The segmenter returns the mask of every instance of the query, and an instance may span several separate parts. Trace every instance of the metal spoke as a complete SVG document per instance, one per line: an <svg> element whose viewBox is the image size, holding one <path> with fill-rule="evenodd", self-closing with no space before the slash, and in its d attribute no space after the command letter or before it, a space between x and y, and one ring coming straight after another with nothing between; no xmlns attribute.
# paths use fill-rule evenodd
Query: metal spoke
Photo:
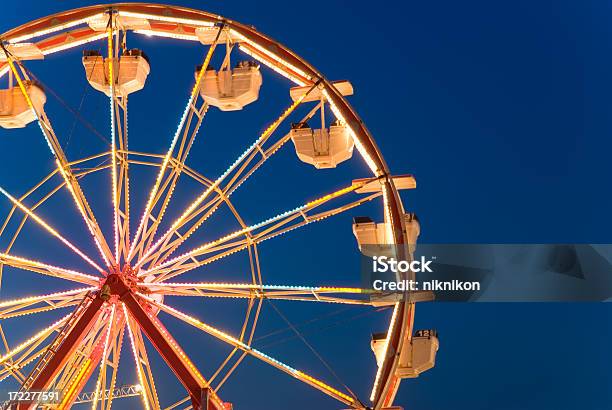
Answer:
<svg viewBox="0 0 612 410"><path fill-rule="evenodd" d="M67 321L70 317L72 313L70 313L47 327L41 330L34 335L28 339L7 352L7 353L0 357L0 364L3 364L9 360L17 354L22 351L29 347L35 343L39 342L41 338L44 340L55 331L62 327Z"/></svg>
<svg viewBox="0 0 612 410"><path fill-rule="evenodd" d="M93 327L80 344L77 350L68 360L63 367L63 372L59 377L59 381L55 384L55 388L64 392L59 408L69 408L94 373L98 363L101 359L101 354L105 344L107 334L104 330L108 329L109 323L110 309L106 309L104 314L99 315Z"/></svg>
<svg viewBox="0 0 612 410"><path fill-rule="evenodd" d="M248 300L248 306L245 319L240 333L239 340L250 345L254 337L255 332L260 316L263 303L263 298L256 299L252 296ZM225 373L221 380L215 385L215 391L218 391L225 382L237 368L246 356L246 353L242 352L238 348L234 347L230 353L217 369L208 382L212 384L237 353L241 353L239 356ZM261 273L261 267L259 261L259 255L257 245L249 246L249 263L251 272L252 284L262 284ZM253 308L256 303L255 313L252 315ZM251 322L250 331L247 328Z"/></svg>
<svg viewBox="0 0 612 410"><path fill-rule="evenodd" d="M173 410L182 405L190 401L190 396L186 396L186 397L176 402L171 405L164 408L163 410Z"/></svg>
<svg viewBox="0 0 612 410"><path fill-rule="evenodd" d="M188 134L188 127L182 132L187 122L190 126L194 114L198 116L199 121L197 121L196 126L192 134L195 137L207 106L205 104L198 109L195 105L198 98L201 82L212 57L222 30L220 26L215 40L210 46L196 80L174 136L159 171L155 182L150 192L149 197L138 227L133 239L128 253L127 262L131 261L134 255L136 249L136 245L148 239L142 237L143 230L158 199L158 193L171 158L180 135L183 133L183 144ZM169 189L167 196L169 202L173 189ZM157 219L163 216L163 212L160 211ZM182 162L186 159L188 151L187 149Z"/></svg>
<svg viewBox="0 0 612 410"><path fill-rule="evenodd" d="M127 108L128 98L125 96L121 98L116 97L115 101L115 105L117 132L120 136L119 141L119 150L116 151L116 155L119 161L119 169L116 195L117 199L118 217L117 215L119 249L116 256L120 262L122 255L125 260L129 251L130 241L130 189L128 147L128 137L127 118L128 112Z"/></svg>
<svg viewBox="0 0 612 410"><path fill-rule="evenodd" d="M316 214L309 214L312 210L326 203L356 190L376 178L359 181L360 182L331 193L253 225L246 227L213 241L207 243L159 265L148 271L142 271L138 276L151 275L157 275L156 281L166 280L202 265L209 263L213 260L217 260L230 254L247 248L252 243L259 243L286 232L346 211L368 202L382 194L376 193L343 206ZM195 260L197 256L216 252L217 251L225 251L213 257L215 259ZM247 234L253 234L253 237L231 242L233 240ZM189 264L182 266L189 260L193 261ZM293 225L287 225L297 220Z"/></svg>
<svg viewBox="0 0 612 410"><path fill-rule="evenodd" d="M167 305L156 301L141 294L139 295L165 312L205 332L230 345L235 347L256 358L317 389L337 400L352 407L357 404L354 398L299 370L295 369L260 351L232 336L218 329Z"/></svg>
<svg viewBox="0 0 612 410"><path fill-rule="evenodd" d="M59 171L54 170L50 173L38 183L19 198L19 202L23 201L33 193L41 187L54 176ZM17 208L14 204L0 229L0 236L4 232L12 216ZM43 201L44 203L44 198L40 201L31 208L32 211L38 207Z"/></svg>
<svg viewBox="0 0 612 410"><path fill-rule="evenodd" d="M37 215L30 209L28 208L4 189L0 185L0 192L16 206L53 236L60 240L63 244L69 248L97 270L101 273L105 271L83 252L71 242L63 236L54 228Z"/></svg>
<svg viewBox="0 0 612 410"><path fill-rule="evenodd" d="M181 175L185 170L185 164L190 151L198 131L209 108L208 104L203 102L194 109L190 110L181 142L179 146L176 158L171 158L168 166L173 168L166 177L158 190L153 202L155 208L159 203L159 208L156 213L152 208L150 217L144 222L141 236L138 240L134 253L140 258L142 255L151 245L168 207L176 186Z"/></svg>
<svg viewBox="0 0 612 410"><path fill-rule="evenodd" d="M76 396L78 392L75 391L78 387L75 377L80 376L79 380L88 379L95 369L95 364L91 360L91 353L95 350L96 346L100 346L103 336L103 330L106 324L104 320L106 314L100 314L96 320L91 330L83 339L73 355L67 360L62 370L54 383L54 387L63 391L67 391L74 384L71 395ZM63 400L70 401L70 397L64 396Z"/></svg>
<svg viewBox="0 0 612 410"><path fill-rule="evenodd" d="M39 347L45 340L48 336L43 335L38 340L34 342L16 358L12 358L1 365L4 367L0 372L0 382L11 376L15 377L20 384L24 381L25 378L21 372L23 368L27 366L39 357L46 351L50 344Z"/></svg>
<svg viewBox="0 0 612 410"><path fill-rule="evenodd" d="M235 346L231 352L221 364L213 375L210 380L211 385L216 378L230 362L237 353L241 353L228 370L220 381L216 384L215 391L218 391L225 382L236 369L246 356L246 353ZM247 338L245 342L245 336L250 314L255 301L252 299L249 300L249 307L245 321L241 330L239 340L250 346L252 342L256 326L261 310L263 300L261 299L257 300L257 308L256 308L252 326Z"/></svg>
<svg viewBox="0 0 612 410"><path fill-rule="evenodd" d="M115 97L114 63L115 59L118 55L117 50L113 45L114 30L113 25L113 15L111 11L109 14L109 20L107 32L108 68L110 94L109 98L110 104L110 117L111 139L111 167L112 189L113 219L114 251L114 264L119 265L119 202L118 191L117 168L117 148L115 126Z"/></svg>
<svg viewBox="0 0 612 410"><path fill-rule="evenodd" d="M117 392L116 387L117 376L119 368L119 364L124 337L125 327L125 318L123 318L123 322L119 329L118 333L111 347L112 360L107 364L112 367L112 371L109 389L102 392L102 398L101 396L102 404L101 409L110 410L114 399ZM103 406L105 402L107 406Z"/></svg>
<svg viewBox="0 0 612 410"><path fill-rule="evenodd" d="M229 200L230 196L270 158L291 138L291 134L287 133L268 148L263 147L265 140L260 141L257 145L257 149L252 150L249 155L245 157L240 167L235 167L235 172L227 183L222 187L215 188L216 195L211 200L192 211L190 216L186 217L183 222L176 226L174 230L176 238L172 241L172 235L167 236L161 245L159 251L154 254L143 262L150 262L148 269L164 261L188 238L209 218L215 213L224 202L230 206ZM313 116L321 106L320 102L306 115L299 122L305 122ZM191 225L184 233L178 234L178 230L193 221ZM252 161L260 155L259 160L249 168ZM215 182L218 186L222 181L218 181ZM195 219L200 215L199 219Z"/></svg>
<svg viewBox="0 0 612 410"><path fill-rule="evenodd" d="M92 410L96 410L100 399L100 392L106 391L107 361L107 357L110 351L109 347L111 339L111 335L114 329L115 322L114 324L116 310L116 306L114 303L111 308L110 317L107 323L100 362L100 366L99 373L94 393L94 400L92 404ZM102 398L102 408L104 408L104 398Z"/></svg>
<svg viewBox="0 0 612 410"><path fill-rule="evenodd" d="M54 132L49 119L46 115L44 111L38 112L34 106L25 86L24 82L17 70L13 57L7 53L7 61L24 97L27 101L28 105L37 118L39 127L46 141L49 148L56 160L56 166L65 181L74 201L86 224L107 266L110 266L110 262L114 257L106 241L76 177L73 172L70 166L66 156ZM25 78L27 78L26 71L22 69Z"/></svg>
<svg viewBox="0 0 612 410"><path fill-rule="evenodd" d="M138 325L129 315L125 306L126 305L122 305L123 311L126 318L126 326L127 326L134 360L137 372L139 383L142 388L142 399L146 410L155 409L160 409L160 406L154 379L146 350L142 333Z"/></svg>
<svg viewBox="0 0 612 410"><path fill-rule="evenodd" d="M200 204L214 191L219 187L220 183L226 179L238 166L256 150L262 151L261 145L266 141L283 122L301 103L316 86L314 84L311 88L289 106L272 124L267 127L256 141L231 164L217 180L189 205L179 218L176 219L171 226L148 250L139 260L135 265L137 268L141 267L158 248L170 237L175 233L177 229L185 223L197 210Z"/></svg>
<svg viewBox="0 0 612 410"><path fill-rule="evenodd" d="M337 295L372 295L372 291L368 289L341 287L317 287L249 284L245 283L185 283L153 282L143 284L151 294L161 294L171 296L194 296L218 298L262 298L295 301L305 301L360 305L372 305L368 299L354 299L341 297Z"/></svg>
<svg viewBox="0 0 612 410"><path fill-rule="evenodd" d="M0 300L0 320L26 315L38 313L76 305L80 303L84 296L90 291L95 289L93 286L86 288L81 288L63 292L57 292L46 295L26 297L12 300L4 301ZM35 306L40 304L43 306Z"/></svg>
<svg viewBox="0 0 612 410"><path fill-rule="evenodd" d="M50 173L40 182L20 197L18 201L22 202L33 194L37 190L53 177L59 171L56 169ZM67 184L63 181L54 187L51 191L46 194L29 209L33 212ZM26 213L21 220L17 228L10 239L9 243L5 249L5 253L9 253L17 238L29 217ZM105 168L102 164L85 170L80 170L74 173L77 178L81 178L91 173L96 172ZM0 229L0 237L7 227L14 213L18 207L14 204ZM72 162L71 166L77 165L90 160L106 156L108 154L105 153ZM3 265L0 263L0 284L2 279Z"/></svg>
<svg viewBox="0 0 612 410"><path fill-rule="evenodd" d="M17 268L39 273L44 275L56 277L77 282L84 284L96 286L99 284L99 278L72 270L67 269L24 258L11 255L4 253L0 253L0 264L3 264Z"/></svg>
<svg viewBox="0 0 612 410"><path fill-rule="evenodd" d="M115 248L115 260L118 265L122 257L127 258L129 248L130 234L129 162L128 155L128 96L116 93L115 81L109 81L110 94L109 98L111 138L111 150L110 155L111 159L112 197L114 216L113 224ZM114 63L119 60L119 33L114 25L112 12L109 16L108 28L106 29L109 78L115 78L117 68Z"/></svg>

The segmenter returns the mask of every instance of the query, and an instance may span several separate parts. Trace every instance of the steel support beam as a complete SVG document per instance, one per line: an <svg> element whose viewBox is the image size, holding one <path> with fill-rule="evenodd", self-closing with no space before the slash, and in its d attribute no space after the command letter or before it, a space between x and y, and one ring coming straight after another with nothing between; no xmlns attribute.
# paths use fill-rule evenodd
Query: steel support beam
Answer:
<svg viewBox="0 0 612 410"><path fill-rule="evenodd" d="M141 303L130 288L118 274L109 275L106 283L110 286L112 294L116 294L125 305L130 314L138 323L141 329L146 335L155 348L175 374L189 393L194 410L224 410L219 406L220 402L210 390L207 383L177 343L156 316L151 307L145 303Z"/></svg>
<svg viewBox="0 0 612 410"><path fill-rule="evenodd" d="M101 312L101 308L104 303L98 292L69 331L57 349L53 353L49 360L28 387L29 391L43 391L47 389L63 367L66 362L78 347L84 337L93 325L97 317ZM33 402L22 402L17 405L17 410L29 410L34 408L36 404Z"/></svg>

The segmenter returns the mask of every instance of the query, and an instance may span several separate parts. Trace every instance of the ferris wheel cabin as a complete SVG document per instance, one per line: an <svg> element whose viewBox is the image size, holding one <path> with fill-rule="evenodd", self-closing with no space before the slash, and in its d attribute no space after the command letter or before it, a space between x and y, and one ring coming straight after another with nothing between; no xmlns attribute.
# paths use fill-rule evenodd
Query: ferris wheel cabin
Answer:
<svg viewBox="0 0 612 410"><path fill-rule="evenodd" d="M262 77L259 69L259 65L251 61L240 61L234 69L222 69L218 71L209 66L204 74L200 88L200 93L203 99L209 104L218 108L222 111L235 111L243 109L245 106L254 102L258 99L260 90L262 83ZM197 77L201 68L201 67L196 68L195 76Z"/></svg>
<svg viewBox="0 0 612 410"><path fill-rule="evenodd" d="M7 129L16 128L22 128L31 122L36 120L36 113L41 111L46 101L46 96L41 87L31 82L24 82L24 88L36 111L33 111L28 102L28 100L20 88L20 87L11 85L8 89L4 89L0 90L0 126Z"/></svg>
<svg viewBox="0 0 612 410"><path fill-rule="evenodd" d="M140 50L136 49L127 50L119 57L113 59L113 72L115 88L114 90L116 94L124 97L132 93L140 90L144 88L147 77L150 72L150 67L147 56ZM104 93L108 96L111 94L109 76L109 66L110 58L104 58L98 51L92 50L84 50L82 61L87 79L91 86L95 89Z"/></svg>
<svg viewBox="0 0 612 410"><path fill-rule="evenodd" d="M330 168L334 168L339 164L351 158L353 153L354 143L353 139L346 125L335 121L329 128L313 129L305 122L292 125L291 136L298 157L301 161L313 165L316 169Z"/></svg>

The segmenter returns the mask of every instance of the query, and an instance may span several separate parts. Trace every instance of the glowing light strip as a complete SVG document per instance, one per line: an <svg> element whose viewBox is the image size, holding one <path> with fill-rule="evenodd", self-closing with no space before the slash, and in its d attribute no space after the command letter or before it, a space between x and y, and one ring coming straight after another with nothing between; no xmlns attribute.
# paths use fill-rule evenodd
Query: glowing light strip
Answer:
<svg viewBox="0 0 612 410"><path fill-rule="evenodd" d="M312 208L338 197L351 192L355 190L364 185L362 181L361 183L353 185L348 186L342 189L336 191L330 194L325 195L319 198L309 202L305 204L305 208Z"/></svg>
<svg viewBox="0 0 612 410"><path fill-rule="evenodd" d="M99 398L100 398L100 387L101 389L103 375L106 371L106 365L108 349L110 338L111 331L113 327L116 305L113 303L110 315L110 319L108 322L107 332L106 332L103 351L102 357L100 365L100 370L94 394L92 406L92 410L96 410Z"/></svg>
<svg viewBox="0 0 612 410"><path fill-rule="evenodd" d="M64 296L76 295L97 289L96 287L85 287L62 292L52 293L40 296L34 296L17 299L2 301L0 301L0 308L2 308L24 304L30 304L33 302L45 301L48 299L52 299Z"/></svg>
<svg viewBox="0 0 612 410"><path fill-rule="evenodd" d="M219 244L253 231L271 223L278 221L289 216L292 216L315 207L323 203L355 190L364 185L367 181L362 181L361 183L353 185L347 187L326 195L295 208L284 212L260 222L246 227L213 241L207 243L201 246L169 260L159 265L148 271L143 271L137 276L143 276L152 273L158 269L162 269L171 265L178 261L187 259L194 256ZM143 260L147 257L143 256Z"/></svg>
<svg viewBox="0 0 612 410"><path fill-rule="evenodd" d="M25 34L21 36L15 37L8 39L9 43L14 44L23 41L49 34L66 29L85 23L92 19L97 18L104 14L96 14L91 16L67 22L63 24L50 28L42 30L37 31L33 33Z"/></svg>
<svg viewBox="0 0 612 410"><path fill-rule="evenodd" d="M384 183L382 186L383 199L384 213L385 225L386 243L390 244L394 243L394 239L393 234L391 222L391 214L389 200L388 184Z"/></svg>
<svg viewBox="0 0 612 410"><path fill-rule="evenodd" d="M68 390L64 395L62 401L58 407L58 410L64 410L68 404L72 399L75 393L75 391L80 381L88 371L90 366L92 362L90 358L87 358L83 363L77 374L73 380Z"/></svg>
<svg viewBox="0 0 612 410"><path fill-rule="evenodd" d="M130 248L127 259L129 262L133 256L140 234L141 235L144 224L150 213L153 206L153 202L158 191L162 180L175 147L186 121L189 112L193 103L197 97L202 79L209 64L216 46L216 41L209 48L201 68L191 92L178 126L169 148L163 161L155 183L150 193L149 198Z"/></svg>
<svg viewBox="0 0 612 410"><path fill-rule="evenodd" d="M262 63L269 68L291 81L300 86L306 86L307 84L303 81L297 77L283 70L279 67L262 58L258 55L250 50L246 47L240 44L238 46L239 50L243 52L253 58Z"/></svg>
<svg viewBox="0 0 612 410"><path fill-rule="evenodd" d="M115 264L119 264L119 223L117 177L116 154L115 109L115 89L114 70L113 31L114 33L112 15L109 18L109 28L107 34L107 48L109 64L108 63L110 96L110 107L111 147L111 166L112 188L112 193L114 232Z"/></svg>
<svg viewBox="0 0 612 410"><path fill-rule="evenodd" d="M17 346L13 349L8 352L3 356L0 357L0 364L4 364L5 362L16 354L24 350L30 345L39 339L43 337L48 337L52 332L58 328L65 322L69 319L72 313L68 314L56 322L45 328L37 333L33 336Z"/></svg>
<svg viewBox="0 0 612 410"><path fill-rule="evenodd" d="M299 379L308 381L334 396L340 397L349 403L354 403L354 399L350 396L345 394L317 379L289 366L270 356L248 345L236 338L210 325L204 323L195 318L184 313L174 308L152 299L143 294L137 293L137 294L167 313L180 319L193 326L202 330L207 333L216 337L223 341L232 345L266 362L274 364L278 368Z"/></svg>
<svg viewBox="0 0 612 410"><path fill-rule="evenodd" d="M34 354L28 357L23 358L13 361L9 364L4 364L4 375L0 377L0 383L11 375L10 370L15 369L19 370L23 368L46 352L46 346Z"/></svg>
<svg viewBox="0 0 612 410"><path fill-rule="evenodd" d="M263 47L257 43L251 40L239 33L233 29L230 29L230 33L240 39L254 48L258 51L268 56L277 62L286 67L305 78L309 80L313 80L313 77L309 75L305 72L284 60L274 53Z"/></svg>
<svg viewBox="0 0 612 410"><path fill-rule="evenodd" d="M122 303L122 306L126 320L126 324L131 344L133 356L134 358L140 385L143 387L142 392L142 399L146 410L150 410L150 405L146 394L145 387L148 384L145 384L140 361L136 348L136 344L132 329L130 323L129 316L125 304Z"/></svg>
<svg viewBox="0 0 612 410"><path fill-rule="evenodd" d="M398 313L399 307L399 303L395 303L394 309L392 314L389 328L387 333L387 337L384 343L383 348L383 363L387 356L389 347L389 340L394 330L396 320L395 320ZM371 393L370 398L371 402L375 400L376 395L382 374L382 371L385 365L378 367L375 379Z"/></svg>
<svg viewBox="0 0 612 410"><path fill-rule="evenodd" d="M22 265L27 265L41 269L45 269L49 271L49 275L71 280L92 285L96 285L99 284L99 278L89 275L59 267L42 263L37 261L27 259L6 254L7 253L0 253L0 260L5 264L9 261L13 261L14 267L28 270Z"/></svg>
<svg viewBox="0 0 612 410"><path fill-rule="evenodd" d="M18 200L1 187L0 188L0 192L12 202L16 206L49 232L52 235L58 239L77 254L83 258L87 262L97 270L102 273L103 269L92 260L73 244L65 238L57 231L49 225L42 219L37 215L33 213L30 209L26 207Z"/></svg>
<svg viewBox="0 0 612 410"><path fill-rule="evenodd" d="M366 289L345 287L314 287L304 286L282 285L259 285L248 283L224 283L202 282L187 283L183 282L148 282L144 282L139 285L150 287L161 287L192 288L215 289L235 289L258 290L283 290L313 292L338 293L364 293L370 290Z"/></svg>
<svg viewBox="0 0 612 410"><path fill-rule="evenodd" d="M303 378L307 380L322 389L330 392L354 404L354 400L352 397L347 395L319 380L301 371L296 370L296 376L299 378Z"/></svg>
<svg viewBox="0 0 612 410"><path fill-rule="evenodd" d="M130 240L130 190L129 169L128 126L128 111L124 109L124 119L123 130L125 143L123 148L125 152L122 159L122 165L124 168L124 193L125 197L124 210L124 228L123 239L124 253L129 250ZM126 109L127 107L127 99L126 101Z"/></svg>
<svg viewBox="0 0 612 410"><path fill-rule="evenodd" d="M339 295L371 295L376 292L367 289L353 288L325 287L287 286L243 284L195 283L182 283L153 282L142 284L150 289L151 294L158 294L171 296L241 299L256 298L266 298L290 301L359 305L369 305L372 303L365 299L352 299L341 297Z"/></svg>
<svg viewBox="0 0 612 410"><path fill-rule="evenodd" d="M141 34L147 36L155 36L159 37L170 38L180 40L194 41L199 42L199 38L195 35L186 34L186 33L179 34L168 32L150 29L138 29L134 31L133 29L134 33Z"/></svg>
<svg viewBox="0 0 612 410"><path fill-rule="evenodd" d="M327 90L323 90L322 93L325 97L330 107L336 118L342 123L346 125L349 132L352 137L356 147L368 166L375 175L379 175L381 171L378 167L375 162L370 156L365 149L363 145L357 136L351 125L347 123L347 122L337 107L332 101Z"/></svg>
<svg viewBox="0 0 612 410"><path fill-rule="evenodd" d="M28 306L23 307L18 309L8 309L9 311L5 313L4 312L0 313L0 320L13 319L19 317L21 318L25 316L32 315L49 312L54 310L68 308L80 304L81 300L84 295L80 295L67 299L61 300L55 303L53 302L47 302L47 305L36 308L32 308Z"/></svg>
<svg viewBox="0 0 612 410"><path fill-rule="evenodd" d="M138 262L134 268L139 268L147 259L168 237L172 235L174 231L180 227L183 222L208 196L245 158L271 135L282 122L286 118L292 113L308 94L312 90L307 90L300 98L295 101L282 113L280 117L273 122L250 147L249 147L225 170L223 174L200 195L197 199L192 202L179 218L176 219L171 226L149 249Z"/></svg>
<svg viewBox="0 0 612 410"><path fill-rule="evenodd" d="M243 235L270 223L275 222L288 216L295 215L306 208L305 205L283 213L282 213L258 223L239 230L213 241L207 243L201 246L176 257L165 262L152 269L151 271L143 271L137 276L141 276L152 273L158 269L162 269L175 263L181 260L185 260L213 247L219 244Z"/></svg>
<svg viewBox="0 0 612 410"><path fill-rule="evenodd" d="M118 15L127 17L131 17L159 21L176 23L183 24L195 25L205 27L213 27L215 23L200 20L175 17L165 16L161 16L153 14L125 11L119 10Z"/></svg>

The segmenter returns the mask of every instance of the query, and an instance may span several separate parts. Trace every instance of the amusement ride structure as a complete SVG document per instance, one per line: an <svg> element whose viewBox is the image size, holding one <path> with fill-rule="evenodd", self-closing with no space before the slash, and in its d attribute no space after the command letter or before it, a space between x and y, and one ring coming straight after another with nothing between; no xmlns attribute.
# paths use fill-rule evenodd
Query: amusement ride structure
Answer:
<svg viewBox="0 0 612 410"><path fill-rule="evenodd" d="M260 276L258 246L266 240L378 200L383 208L384 220L377 223L368 218L356 218L352 228L362 253L368 245L393 245L402 258L410 258L419 230L417 217L405 212L397 190L415 188L415 181L410 175L392 176L370 133L345 98L354 92L349 81L331 81L289 49L249 26L210 13L174 6L128 3L86 7L41 18L1 34L0 76L9 86L0 90L0 126L3 134L36 122L57 167L38 184L21 193L12 193L0 186L1 196L13 206L0 227L0 238L8 238L8 246L0 250L0 267L29 271L79 284L77 289L16 299L0 298L0 326L5 352L0 358L0 380L14 378L20 386L19 393L57 391L62 393L57 403L39 403L33 399L13 399L3 406L25 410L37 407L64 409L82 403L109 410L114 399L139 395L144 409L231 409L231 400L218 390L246 356L257 359L339 401L339 408L366 409L391 409L402 378L414 377L433 366L438 343L435 331L413 331L415 303L426 298L415 295L378 295L367 289L324 286L269 285ZM376 334L371 343L378 365L368 400L312 376L258 350L252 342L263 299L389 307L392 313L383 333ZM128 149L128 96L144 88L152 66L144 51L127 48L128 35L159 36L201 45L203 58L177 129L165 153L153 155ZM29 60L51 60L54 55L73 48L84 49L82 62L90 86L109 97L110 150L85 158L69 161L45 109L46 91L27 66ZM344 188L323 195L257 223L246 224L230 200L232 194L290 140L300 160L318 169L333 168L352 157L354 150L363 159L372 175L350 181ZM267 68L283 76L289 84L289 104L222 174L211 180L189 166L187 158L208 110L237 111L257 102ZM240 335L231 335L166 303L166 296L185 296L247 299L250 303ZM218 371L209 377L202 374L159 318L163 312L225 343L233 349ZM42 228L91 267L84 273L36 258L35 248L30 255L15 254L12 248L26 222ZM60 233L52 220L41 217L36 210L59 191L67 191L74 204L65 207L78 213L99 254L88 254ZM180 282L180 275L206 265L221 262L226 256L241 252L249 257L252 281L243 283ZM82 180L96 173L107 173L113 212L112 235L105 235L82 186ZM187 391L185 398L170 405L161 404L145 345L147 338ZM10 345L1 326L4 320L72 307L70 312L17 345ZM186 250L184 244L220 207L227 207L242 228ZM136 219L130 199L130 169L144 165L156 168L156 178ZM166 229L161 222L171 204L177 182L181 176L201 184L197 196ZM121 349L130 349L138 380L134 386L116 386ZM285 124L298 107L311 105L311 110L291 126ZM230 68L230 54L243 53L250 59ZM211 68L214 52L226 54L218 70ZM54 188L32 204L33 194L55 183ZM95 42L104 44L104 52L85 50L84 45ZM307 122L320 115L321 128L311 128ZM90 379L96 379L94 392L82 392ZM325 109L334 114L333 122L326 124Z"/></svg>

